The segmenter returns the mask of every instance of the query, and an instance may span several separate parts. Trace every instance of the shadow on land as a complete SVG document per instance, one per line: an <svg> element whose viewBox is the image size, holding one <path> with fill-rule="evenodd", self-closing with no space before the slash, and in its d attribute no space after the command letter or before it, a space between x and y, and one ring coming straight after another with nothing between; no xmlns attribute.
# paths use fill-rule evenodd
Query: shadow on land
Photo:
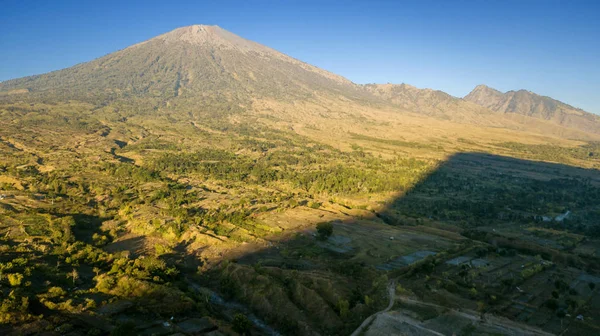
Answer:
<svg viewBox="0 0 600 336"><path fill-rule="evenodd" d="M597 276L600 269L600 248L594 239L600 236L600 173L594 169L584 169L562 164L531 161L481 153L459 153L452 156L416 185L377 209L359 211L357 216L340 215L332 222L334 234L326 240L318 240L313 226L304 231L287 233L268 240L270 246L259 247L250 252L226 254L221 262L208 269L201 261L186 255L187 243L183 243L164 259L179 266L182 272L172 281L172 285L196 300L205 300L187 311L171 314L148 311L146 317L158 321L180 321L190 316L207 314L231 322L236 313L253 314L250 334L312 334L311 329L323 334L348 335L369 315L387 305L386 291L387 279L398 278L423 282L425 274L436 276L436 268L444 267L446 261L469 253L492 252L512 250L525 255L539 255L557 265L569 266ZM73 326L84 328L94 325L103 325L100 333L107 334L125 317L139 314L139 307L130 304L115 315L105 316L87 313L72 320ZM549 229L581 235L582 239L574 244L538 234L530 228ZM78 239L87 240L101 223L94 219L75 219L86 227L75 231ZM492 294L508 302L513 299L509 289L493 283L489 295L471 298L474 302L487 300ZM179 330L153 325L157 332L166 334ZM145 302L153 299L139 297L129 301ZM596 246L596 250L580 249L585 244ZM464 279L457 279L459 291ZM147 330L134 329L142 334Z"/></svg>
<svg viewBox="0 0 600 336"><path fill-rule="evenodd" d="M385 305L385 287L373 285L383 273L389 278L401 277L410 282L424 282L425 275L439 276L447 261L466 256L473 260L468 267L478 268L486 264L484 256L489 253L497 254L499 259L515 254L524 256L513 263L539 256L555 265L550 272L559 273L557 269L570 268L582 273L597 275L600 268L600 245L596 239L600 236L600 171L561 164L532 161L482 153L460 153L452 156L420 182L380 208L358 216L350 216L332 221L334 234L324 242L313 236L314 230L291 234L287 238L274 241L272 246L253 253L235 256L235 265L227 264L225 272L220 272L219 291L247 304L285 334L311 328L330 333L349 334L364 318ZM465 307L476 311L478 300L488 305L490 296L504 302L490 304L485 310L518 319L508 312L511 300L521 297L515 292L516 283L485 275L488 292L466 297L473 302ZM261 285L253 286L251 281L266 281L287 294L281 298L273 295L273 302L287 302L279 307L296 305L301 313L295 312L293 308L279 309L261 301L260 296L274 293ZM346 298L349 304L347 319L341 318L340 301L328 298L327 290L340 289L332 296ZM458 293L470 291L474 283L457 271ZM464 308L463 301L445 302L449 307ZM376 299L376 304L367 306L365 296ZM581 240L576 243L565 239L571 234ZM506 273L513 277L520 274L521 268ZM318 286L319 281L328 281L327 289ZM309 291L319 296L307 299ZM555 312L547 311L547 315L552 318ZM594 250L579 248L590 245Z"/></svg>

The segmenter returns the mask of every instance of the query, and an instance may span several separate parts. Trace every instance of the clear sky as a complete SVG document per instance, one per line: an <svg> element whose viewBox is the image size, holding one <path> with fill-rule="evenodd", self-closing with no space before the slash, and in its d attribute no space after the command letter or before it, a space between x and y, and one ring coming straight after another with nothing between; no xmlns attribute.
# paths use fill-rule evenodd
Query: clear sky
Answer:
<svg viewBox="0 0 600 336"><path fill-rule="evenodd" d="M344 76L357 83L403 83L442 90L456 96L464 96L475 86L482 83L500 90L525 89L555 98L600 115L600 0L582 1L529 0L431 1L326 1L282 1L223 0L201 1L136 1L114 0L95 1L79 0L43 1L3 0L0 9L0 81L60 69L96 58L179 27L194 24L215 24L241 36L258 42L314 65Z"/></svg>

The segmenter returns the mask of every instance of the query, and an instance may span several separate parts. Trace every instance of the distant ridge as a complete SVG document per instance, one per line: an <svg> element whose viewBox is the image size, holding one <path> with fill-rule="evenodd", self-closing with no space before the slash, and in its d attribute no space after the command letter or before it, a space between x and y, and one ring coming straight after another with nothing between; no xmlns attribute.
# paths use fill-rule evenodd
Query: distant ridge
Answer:
<svg viewBox="0 0 600 336"><path fill-rule="evenodd" d="M563 126L574 128L589 132L600 133L600 117L549 97L539 95L526 90L510 91L504 93L484 85L478 85L475 89L468 94L464 99L489 109L496 112L517 114L550 121Z"/></svg>
<svg viewBox="0 0 600 336"><path fill-rule="evenodd" d="M490 114L490 111L481 107L450 95L442 91L430 89L420 89L408 84L391 84L367 84L363 87L370 93L405 110L412 111L422 115L425 115L440 119L453 121L481 123L482 120L481 115Z"/></svg>

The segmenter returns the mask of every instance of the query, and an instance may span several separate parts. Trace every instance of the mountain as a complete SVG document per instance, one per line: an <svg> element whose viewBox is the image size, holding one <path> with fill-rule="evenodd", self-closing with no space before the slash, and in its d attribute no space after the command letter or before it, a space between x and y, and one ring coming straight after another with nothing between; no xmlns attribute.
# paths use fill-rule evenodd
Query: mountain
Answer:
<svg viewBox="0 0 600 336"><path fill-rule="evenodd" d="M314 126L320 124L329 129L345 132L357 125L364 125L364 117L377 124L384 117L381 113L393 112L407 118L407 114L467 124L523 130L566 137L587 138L587 135L577 135L575 130L600 134L600 125L596 117L554 100L522 91L503 94L483 86L478 87L463 100L441 91L417 88L406 84L376 84L358 85L345 78L300 61L270 48L238 36L217 26L194 25L180 28L86 63L44 74L0 82L0 102L47 102L58 103L72 100L92 104L97 109L110 106L111 120L162 112L180 121L217 116L239 116L247 112L263 117ZM558 130L551 125L565 126L573 130ZM520 114L518 119L506 112Z"/></svg>
<svg viewBox="0 0 600 336"><path fill-rule="evenodd" d="M463 120L467 118L471 119L479 115L489 115L490 111L479 106L450 95L442 91L430 89L421 89L404 83L402 84L367 84L363 86L367 91L379 98L383 99L403 109L443 119L454 120Z"/></svg>
<svg viewBox="0 0 600 336"><path fill-rule="evenodd" d="M546 96L542 96L526 90L510 91L504 93L484 85L479 85L463 99L472 102L496 112L500 112L506 114L517 114L550 121L559 125L594 133L600 133L600 117Z"/></svg>
<svg viewBox="0 0 600 336"><path fill-rule="evenodd" d="M303 99L320 95L335 95L342 94L349 97L365 97L364 92L356 85L344 78L300 61L257 43L244 39L217 26L194 25L180 28L89 62L46 74L6 81L0 84L0 92L11 93L26 92L29 96L56 97L95 102L108 102L118 99L144 98L159 101L168 101L174 98L192 99L197 103L220 105L227 101L232 105L246 104L253 99L268 97L281 100L292 99Z"/></svg>

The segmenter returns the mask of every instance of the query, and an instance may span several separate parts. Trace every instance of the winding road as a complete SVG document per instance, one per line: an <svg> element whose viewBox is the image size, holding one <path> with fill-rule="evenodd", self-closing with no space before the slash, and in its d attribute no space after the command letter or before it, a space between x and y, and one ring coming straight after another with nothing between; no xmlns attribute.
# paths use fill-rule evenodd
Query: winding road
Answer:
<svg viewBox="0 0 600 336"><path fill-rule="evenodd" d="M395 280L391 280L388 285L388 289L389 303L385 309L375 313L370 316L364 320L362 324L350 335L352 336L358 336L363 330L366 327L380 314L390 311L393 306L395 302L395 296L396 284Z"/></svg>

